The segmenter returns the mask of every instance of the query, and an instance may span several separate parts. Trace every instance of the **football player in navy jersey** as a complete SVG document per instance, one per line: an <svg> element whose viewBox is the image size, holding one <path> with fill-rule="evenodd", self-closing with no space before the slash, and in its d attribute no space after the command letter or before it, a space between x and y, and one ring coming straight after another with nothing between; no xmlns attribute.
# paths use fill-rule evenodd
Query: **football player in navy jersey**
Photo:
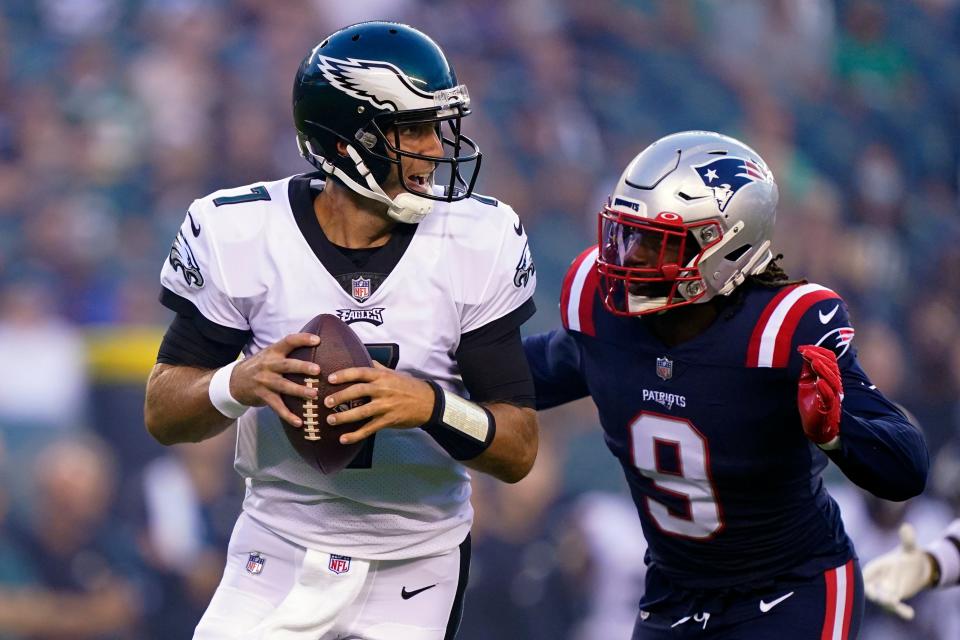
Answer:
<svg viewBox="0 0 960 640"><path fill-rule="evenodd" d="M871 382L856 360L851 323L843 299L826 287L787 277L770 249L779 190L759 154L735 139L712 132L690 131L667 136L648 147L628 165L599 217L599 242L576 258L564 280L561 301L562 329L528 338L523 342L535 378L538 409L589 396L596 402L607 445L623 467L648 543L646 588L633 634L633 639L718 638L799 640L855 638L862 613L863 585L855 550L845 533L837 505L827 493L820 474L830 459L855 483L882 498L902 501L923 491L930 460L921 433Z"/></svg>

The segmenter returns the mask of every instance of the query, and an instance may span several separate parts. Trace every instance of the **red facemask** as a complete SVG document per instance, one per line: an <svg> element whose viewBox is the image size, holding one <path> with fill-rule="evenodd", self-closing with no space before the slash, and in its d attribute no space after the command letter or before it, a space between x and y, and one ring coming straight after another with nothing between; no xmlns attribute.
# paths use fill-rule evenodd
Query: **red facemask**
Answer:
<svg viewBox="0 0 960 640"><path fill-rule="evenodd" d="M599 239L598 270L601 277L601 288L604 305L613 315L638 316L692 303L702 297L706 292L698 264L705 250L720 240L722 233L718 222L708 220L686 225L677 213L662 212L655 218L642 218L605 206L599 215ZM696 237L710 238L712 232L704 227L714 227L713 238L702 248L691 231L696 231Z"/></svg>

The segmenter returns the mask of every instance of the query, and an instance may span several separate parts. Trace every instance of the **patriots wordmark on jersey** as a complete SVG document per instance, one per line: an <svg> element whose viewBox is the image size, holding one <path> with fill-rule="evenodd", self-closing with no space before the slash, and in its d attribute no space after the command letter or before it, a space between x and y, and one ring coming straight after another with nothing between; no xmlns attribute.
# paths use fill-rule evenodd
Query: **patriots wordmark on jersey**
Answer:
<svg viewBox="0 0 960 640"><path fill-rule="evenodd" d="M435 382L460 395L466 395L454 356L461 336L529 305L537 283L525 233L516 233L517 216L509 206L485 198L439 204L419 225L397 225L396 240L373 256L362 271L327 241L315 218L312 202L323 182L302 176L217 192L192 204L162 270L163 302L175 310L200 316L210 330L249 337L243 352L249 356L296 331L320 312L334 314L350 325L380 363ZM263 407L247 411L239 420L236 467L248 484L244 510L282 536L302 546L370 559L398 559L432 555L454 549L465 539L472 520L467 471L421 429L379 431L348 469L330 477L318 474L293 451L273 410Z"/></svg>
<svg viewBox="0 0 960 640"><path fill-rule="evenodd" d="M590 395L597 406L607 446L621 463L648 540L651 569L684 589L739 588L786 574L807 578L844 564L854 555L837 507L824 488L820 475L828 456L806 439L797 408L798 380L802 362L797 346L818 344L836 353L845 391L840 430L842 447L828 454L851 480L881 497L903 500L923 488L926 450L921 435L868 378L858 364L852 342L854 331L841 297L826 287L804 283L778 287L747 286L713 324L697 337L669 347L652 334L646 321L609 314L599 297L595 246L577 258L564 280L561 303L563 329L524 340L536 383L538 408L545 408ZM663 594L648 593L647 602Z"/></svg>

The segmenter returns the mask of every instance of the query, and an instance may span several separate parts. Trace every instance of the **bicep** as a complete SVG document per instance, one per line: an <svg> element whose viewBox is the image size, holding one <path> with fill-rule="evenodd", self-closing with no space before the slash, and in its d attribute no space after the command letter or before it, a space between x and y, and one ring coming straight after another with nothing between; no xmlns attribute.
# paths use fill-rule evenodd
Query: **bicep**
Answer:
<svg viewBox="0 0 960 640"><path fill-rule="evenodd" d="M523 304L519 309L478 329L464 334L456 353L456 357L463 381L472 401L484 403L507 403L521 407L533 407L535 403L533 382L529 366L525 357L519 327L532 313L532 309Z"/></svg>
<svg viewBox="0 0 960 640"><path fill-rule="evenodd" d="M166 331L158 352L157 362L168 365L179 365L210 369L219 368L236 360L249 337L248 332L237 332L233 334L226 332L213 332L203 323L199 314L189 315L178 313Z"/></svg>

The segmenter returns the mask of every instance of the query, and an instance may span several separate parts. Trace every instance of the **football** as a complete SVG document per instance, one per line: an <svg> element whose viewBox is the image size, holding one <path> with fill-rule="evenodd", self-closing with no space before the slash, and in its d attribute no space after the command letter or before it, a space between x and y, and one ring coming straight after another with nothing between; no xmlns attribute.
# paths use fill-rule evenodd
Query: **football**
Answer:
<svg viewBox="0 0 960 640"><path fill-rule="evenodd" d="M363 425L364 421L332 426L325 421L328 415L364 404L367 400L363 399L328 409L323 403L324 397L350 386L350 384L328 384L327 377L330 373L346 368L358 366L372 367L372 361L366 347L348 325L335 316L328 314L321 314L312 319L300 331L304 333L312 333L320 337L320 344L314 347L301 347L290 352L288 358L314 362L322 368L319 376L311 377L300 374L284 374L288 379L299 384L318 389L320 394L316 400L283 395L283 400L288 409L303 420L303 428L296 428L282 421L287 438L299 454L309 463L324 474L336 473L348 465L363 446L363 441L345 446L339 442L340 435L354 431Z"/></svg>

